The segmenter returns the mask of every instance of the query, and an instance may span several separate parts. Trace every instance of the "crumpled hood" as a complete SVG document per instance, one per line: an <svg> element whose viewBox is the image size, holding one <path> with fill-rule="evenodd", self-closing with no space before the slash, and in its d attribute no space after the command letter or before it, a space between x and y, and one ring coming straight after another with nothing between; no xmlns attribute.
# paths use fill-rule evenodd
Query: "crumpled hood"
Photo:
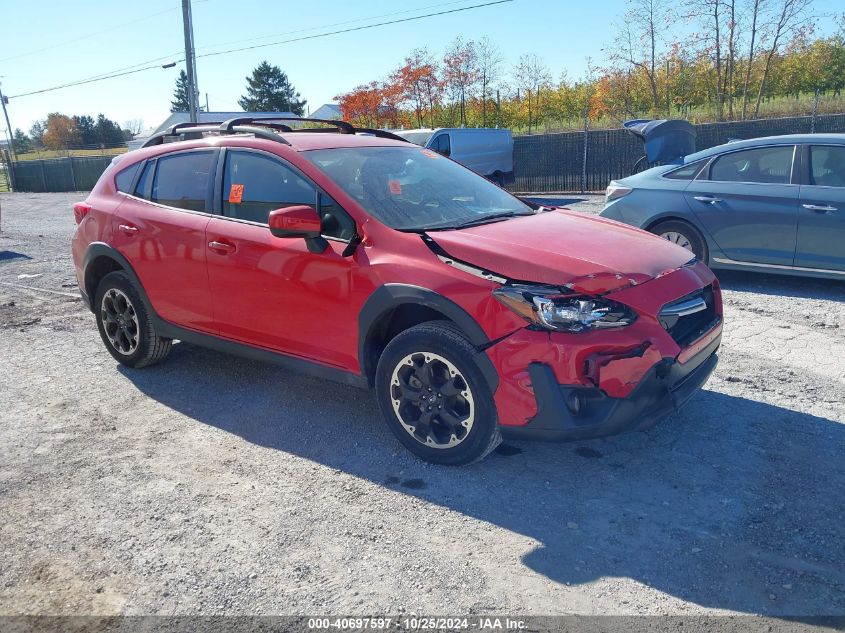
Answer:
<svg viewBox="0 0 845 633"><path fill-rule="evenodd" d="M679 268L693 258L690 252L674 244L638 229L613 221L565 210L553 211L459 230L429 231L428 235L451 257L515 281L534 282L569 287L577 292L604 293L639 284Z"/></svg>

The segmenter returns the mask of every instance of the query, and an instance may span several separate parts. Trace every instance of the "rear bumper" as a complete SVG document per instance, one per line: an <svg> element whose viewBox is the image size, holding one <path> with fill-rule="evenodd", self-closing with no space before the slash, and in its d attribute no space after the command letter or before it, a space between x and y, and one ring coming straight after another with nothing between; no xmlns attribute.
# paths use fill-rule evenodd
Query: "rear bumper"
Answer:
<svg viewBox="0 0 845 633"><path fill-rule="evenodd" d="M649 428L676 411L707 381L718 361L717 352L721 339L721 332L693 356L681 362L672 358L663 358L646 373L627 397L621 398L610 397L597 387L558 384L552 367L543 363L530 363L528 370L537 405L537 413L527 424L520 426L499 426L504 436L516 439L554 441L568 441L600 437Z"/></svg>

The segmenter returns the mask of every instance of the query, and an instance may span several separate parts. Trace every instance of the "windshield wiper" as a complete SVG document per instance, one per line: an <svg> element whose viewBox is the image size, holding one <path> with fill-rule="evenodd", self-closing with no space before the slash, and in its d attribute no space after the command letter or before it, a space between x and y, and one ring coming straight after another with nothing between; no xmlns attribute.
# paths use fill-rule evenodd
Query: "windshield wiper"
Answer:
<svg viewBox="0 0 845 633"><path fill-rule="evenodd" d="M506 212L493 214L478 218L476 218L457 224L438 228L449 229L457 229L480 225L503 220L515 217L521 217L536 214L529 212L530 213L510 211Z"/></svg>

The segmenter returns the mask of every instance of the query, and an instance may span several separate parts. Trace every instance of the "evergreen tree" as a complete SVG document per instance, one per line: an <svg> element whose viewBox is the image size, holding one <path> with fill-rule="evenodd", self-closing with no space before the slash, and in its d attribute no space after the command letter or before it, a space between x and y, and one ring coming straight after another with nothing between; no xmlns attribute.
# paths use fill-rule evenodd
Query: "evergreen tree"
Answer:
<svg viewBox="0 0 845 633"><path fill-rule="evenodd" d="M119 125L109 119L102 114L98 114L95 125L96 138L96 142L105 146L116 146L121 145L124 141L123 133Z"/></svg>
<svg viewBox="0 0 845 633"><path fill-rule="evenodd" d="M306 100L300 100L300 95L295 89L284 72L277 66L271 66L267 61L263 61L259 66L254 69L251 77L247 77L247 94L238 101L239 105L246 111L259 112L292 112L301 116L304 112Z"/></svg>
<svg viewBox="0 0 845 633"><path fill-rule="evenodd" d="M32 150L32 145L29 138L21 129L17 128L14 133L12 142L15 153L19 154L26 153Z"/></svg>
<svg viewBox="0 0 845 633"><path fill-rule="evenodd" d="M93 118L84 114L83 116L73 116L73 120L80 137L80 140L83 147L93 147L99 143L95 122Z"/></svg>
<svg viewBox="0 0 845 633"><path fill-rule="evenodd" d="M171 103L171 112L188 112L190 108L188 81L187 73L183 70L181 70L179 76L176 80L176 84L173 95L173 100Z"/></svg>
<svg viewBox="0 0 845 633"><path fill-rule="evenodd" d="M46 120L36 120L31 126L29 135L34 147L39 149L44 147L43 140L44 133L46 132Z"/></svg>

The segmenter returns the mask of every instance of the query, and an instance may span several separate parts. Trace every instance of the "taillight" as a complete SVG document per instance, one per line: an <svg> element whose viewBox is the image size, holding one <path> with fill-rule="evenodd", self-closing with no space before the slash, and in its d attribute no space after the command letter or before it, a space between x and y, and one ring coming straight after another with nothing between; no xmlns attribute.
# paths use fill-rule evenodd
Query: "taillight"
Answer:
<svg viewBox="0 0 845 633"><path fill-rule="evenodd" d="M606 203L627 195L632 192L632 188L625 186L620 183L615 181L611 181L606 190Z"/></svg>
<svg viewBox="0 0 845 633"><path fill-rule="evenodd" d="M85 202L80 202L73 205L74 216L76 223L80 224L84 218L91 210L92 206Z"/></svg>

